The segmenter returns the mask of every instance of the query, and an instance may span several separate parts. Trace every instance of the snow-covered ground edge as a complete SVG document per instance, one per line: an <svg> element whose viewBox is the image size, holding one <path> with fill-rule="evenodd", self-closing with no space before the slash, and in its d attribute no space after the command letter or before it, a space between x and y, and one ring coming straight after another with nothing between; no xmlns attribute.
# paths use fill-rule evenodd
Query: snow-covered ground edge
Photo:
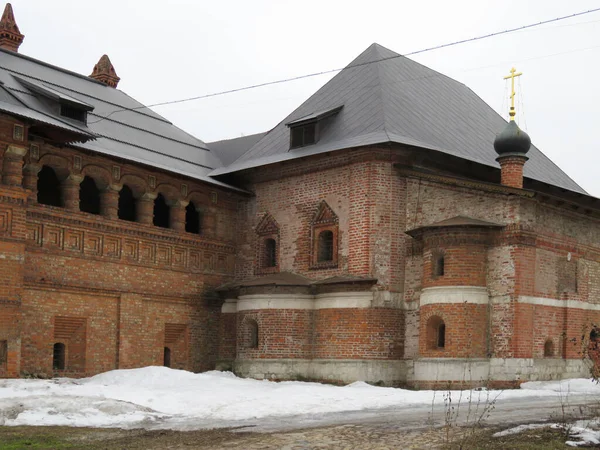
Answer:
<svg viewBox="0 0 600 450"><path fill-rule="evenodd" d="M175 428L184 421L201 429L205 423L245 421L270 417L302 416L311 417L323 414L389 408L407 408L417 405L443 404L448 395L455 401L485 405L498 400L522 398L562 397L566 393L600 395L600 386L587 379L524 383L520 389L500 391L481 390L440 392L430 391L414 391L395 388L375 387L360 381L343 387L309 382L277 382L239 378L229 372L212 371L198 374L161 367L146 367L141 369L115 370L84 379L61 378L48 380L30 380L24 379L0 380L0 425L58 425L84 427L152 428L159 424L163 428Z"/></svg>
<svg viewBox="0 0 600 450"><path fill-rule="evenodd" d="M579 420L573 423L565 424L551 423L529 424L516 426L493 434L493 437L500 437L514 434L518 434L528 430L546 428L562 429L571 438L576 440L566 440L566 445L577 447L596 445L600 444L600 422L598 418L590 420Z"/></svg>

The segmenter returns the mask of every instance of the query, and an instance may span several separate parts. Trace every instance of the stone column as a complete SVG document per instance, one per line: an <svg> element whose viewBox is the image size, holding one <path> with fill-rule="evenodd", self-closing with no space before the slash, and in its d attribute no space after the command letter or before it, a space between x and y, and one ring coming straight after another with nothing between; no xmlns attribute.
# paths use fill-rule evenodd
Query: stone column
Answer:
<svg viewBox="0 0 600 450"><path fill-rule="evenodd" d="M180 231L181 232L185 231L185 227L186 223L185 218L186 212L185 208L190 203L187 201L183 201L177 200L170 205L170 228L176 231Z"/></svg>
<svg viewBox="0 0 600 450"><path fill-rule="evenodd" d="M204 211L203 220L203 225L202 234L210 238L216 238L217 218L216 208L212 208L208 208Z"/></svg>
<svg viewBox="0 0 600 450"><path fill-rule="evenodd" d="M80 185L84 178L84 175L78 175L72 174L62 183L64 204L65 209L72 211L80 211L79 206L80 200L79 196L80 192Z"/></svg>
<svg viewBox="0 0 600 450"><path fill-rule="evenodd" d="M4 154L2 176L2 180L3 184L13 186L21 186L23 177L22 169L23 163L23 158L27 152L26 148L13 145L9 145Z"/></svg>
<svg viewBox="0 0 600 450"><path fill-rule="evenodd" d="M102 215L110 219L118 219L118 213L119 193L123 186L118 184L111 184L107 186L101 194L101 215Z"/></svg>
<svg viewBox="0 0 600 450"><path fill-rule="evenodd" d="M153 224L154 210L154 201L157 197L157 193L146 193L138 200L137 209L137 214L138 222L144 224L151 225Z"/></svg>
<svg viewBox="0 0 600 450"><path fill-rule="evenodd" d="M23 187L31 191L31 193L28 198L30 202L37 203L37 195L38 175L41 170L42 166L36 163L30 163L26 164L23 170Z"/></svg>

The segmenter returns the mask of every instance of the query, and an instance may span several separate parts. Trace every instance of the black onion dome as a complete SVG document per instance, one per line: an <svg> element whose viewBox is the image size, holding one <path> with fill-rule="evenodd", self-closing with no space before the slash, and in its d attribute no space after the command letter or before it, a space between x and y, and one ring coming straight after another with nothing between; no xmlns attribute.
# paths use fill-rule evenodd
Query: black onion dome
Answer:
<svg viewBox="0 0 600 450"><path fill-rule="evenodd" d="M526 154L529 150L531 146L531 140L528 134L519 128L515 121L510 121L503 131L497 135L494 141L494 146L495 150L499 155L512 154Z"/></svg>

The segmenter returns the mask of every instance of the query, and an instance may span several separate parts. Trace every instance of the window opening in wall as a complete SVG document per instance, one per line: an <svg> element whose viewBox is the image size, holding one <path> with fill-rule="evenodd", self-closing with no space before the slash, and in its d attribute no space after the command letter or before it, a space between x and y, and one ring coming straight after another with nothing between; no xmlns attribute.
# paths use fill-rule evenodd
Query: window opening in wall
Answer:
<svg viewBox="0 0 600 450"><path fill-rule="evenodd" d="M446 328L444 320L438 316L431 316L427 322L426 329L427 348L431 350L437 350L445 348L446 335Z"/></svg>
<svg viewBox="0 0 600 450"><path fill-rule="evenodd" d="M549 339L545 342L544 347L544 357L553 357L554 355L554 342L550 339Z"/></svg>
<svg viewBox="0 0 600 450"><path fill-rule="evenodd" d="M275 239L271 238L264 239L263 267L268 268L277 267L277 244Z"/></svg>
<svg viewBox="0 0 600 450"><path fill-rule="evenodd" d="M44 165L38 174L37 191L37 199L38 203L46 205L61 207L63 206L61 184L55 172L51 167Z"/></svg>
<svg viewBox="0 0 600 450"><path fill-rule="evenodd" d="M0 368L5 369L8 361L8 349L7 342L6 340L2 340L1 342L0 340Z"/></svg>
<svg viewBox="0 0 600 450"><path fill-rule="evenodd" d="M163 358L163 363L164 367L171 367L171 349L168 347L164 347Z"/></svg>
<svg viewBox="0 0 600 450"><path fill-rule="evenodd" d="M445 325L446 324L442 323L438 326L437 333L437 348L443 349L445 346Z"/></svg>
<svg viewBox="0 0 600 450"><path fill-rule="evenodd" d="M53 347L53 370L65 370L65 361L66 351L65 344L61 343L55 343Z"/></svg>
<svg viewBox="0 0 600 450"><path fill-rule="evenodd" d="M118 210L118 219L125 220L135 222L137 218L136 215L136 201L134 197L133 192L128 185L123 185L123 187L119 193Z"/></svg>
<svg viewBox="0 0 600 450"><path fill-rule="evenodd" d="M94 214L100 214L100 192L96 185L95 181L90 177L86 176L83 180L80 185L79 198L80 201L79 205L80 211L89 213Z"/></svg>
<svg viewBox="0 0 600 450"><path fill-rule="evenodd" d="M320 233L318 237L318 249L317 253L318 255L317 262L326 262L333 261L333 256L334 243L333 241L334 237L333 232L329 230L325 230Z"/></svg>
<svg viewBox="0 0 600 450"><path fill-rule="evenodd" d="M246 325L248 335L247 336L247 348L251 348L255 349L258 348L258 344L259 330L258 324L255 320L249 319L251 320L247 320Z"/></svg>
<svg viewBox="0 0 600 450"><path fill-rule="evenodd" d="M60 115L64 117L79 121L80 122L86 123L87 117L87 111L82 109L77 108L63 103L60 107Z"/></svg>
<svg viewBox="0 0 600 450"><path fill-rule="evenodd" d="M186 214L185 231L189 233L200 234L201 232L201 226L200 222L201 214L198 212L194 203L190 201L186 208Z"/></svg>
<svg viewBox="0 0 600 450"><path fill-rule="evenodd" d="M154 215L153 224L158 227L169 228L170 222L170 209L166 202L165 198L162 194L158 194L158 195L154 202Z"/></svg>
<svg viewBox="0 0 600 450"><path fill-rule="evenodd" d="M445 272L445 256L442 254L438 254L440 255L435 256L434 265L433 276L438 277L444 276Z"/></svg>

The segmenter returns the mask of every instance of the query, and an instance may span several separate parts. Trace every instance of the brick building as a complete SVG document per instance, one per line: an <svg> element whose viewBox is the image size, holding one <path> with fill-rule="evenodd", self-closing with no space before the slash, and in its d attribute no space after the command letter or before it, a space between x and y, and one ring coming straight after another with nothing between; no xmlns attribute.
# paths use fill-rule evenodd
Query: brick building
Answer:
<svg viewBox="0 0 600 450"><path fill-rule="evenodd" d="M23 38L8 4L0 22L0 293L0 376L13 377L29 373L83 376L107 370L157 364L197 371L228 367L245 376L280 379L305 378L345 382L357 380L424 387L466 382L513 386L524 380L580 376L589 373L581 355L600 316L600 205L529 142L528 138L512 120L509 124L464 85L374 44L268 133L207 144L183 131L117 89L119 78L107 55L101 58L88 78L17 53Z"/></svg>

